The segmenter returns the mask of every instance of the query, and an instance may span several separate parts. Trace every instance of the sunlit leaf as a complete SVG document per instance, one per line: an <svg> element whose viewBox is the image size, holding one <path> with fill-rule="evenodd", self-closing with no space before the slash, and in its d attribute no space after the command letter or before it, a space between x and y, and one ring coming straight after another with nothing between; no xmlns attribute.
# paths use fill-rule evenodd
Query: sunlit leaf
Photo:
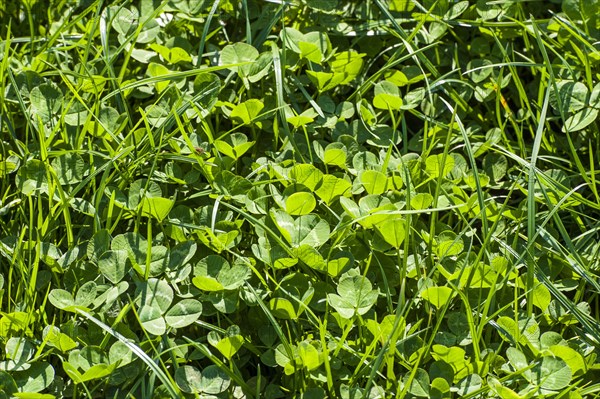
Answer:
<svg viewBox="0 0 600 399"><path fill-rule="evenodd" d="M452 297L452 288L444 286L439 287L430 287L423 291L420 295L426 300L438 309L444 307Z"/></svg>
<svg viewBox="0 0 600 399"><path fill-rule="evenodd" d="M341 278L337 288L338 294L330 294L327 296L329 304L343 317L350 319L357 315L364 315L376 303L379 292L379 289L372 289L372 284L368 279L362 276L352 276L346 275Z"/></svg>

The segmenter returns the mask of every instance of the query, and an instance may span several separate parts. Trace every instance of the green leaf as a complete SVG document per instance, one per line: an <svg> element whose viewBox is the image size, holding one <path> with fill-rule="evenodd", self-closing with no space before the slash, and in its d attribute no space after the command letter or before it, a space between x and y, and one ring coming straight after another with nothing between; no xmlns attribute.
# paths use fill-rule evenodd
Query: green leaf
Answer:
<svg viewBox="0 0 600 399"><path fill-rule="evenodd" d="M76 305L83 307L87 307L96 299L97 293L97 284L93 281L88 281L82 285L78 290L76 295L75 300Z"/></svg>
<svg viewBox="0 0 600 399"><path fill-rule="evenodd" d="M576 376L584 374L587 371L588 367L582 355L574 349L568 346L564 345L553 345L549 347L550 352L556 357L560 358L564 361L571 371L573 376Z"/></svg>
<svg viewBox="0 0 600 399"><path fill-rule="evenodd" d="M4 159L0 159L0 177L4 178L5 177L10 174L18 170L20 164L20 160L17 156L13 155L12 155Z"/></svg>
<svg viewBox="0 0 600 399"><path fill-rule="evenodd" d="M429 208L429 207L433 202L433 197L431 194L427 193L416 193L418 194L412 196L410 202L411 208L415 210L421 210Z"/></svg>
<svg viewBox="0 0 600 399"><path fill-rule="evenodd" d="M575 132L581 130L585 128L597 120L598 116L599 110L595 108L585 108L578 112L567 119L562 129L563 132Z"/></svg>
<svg viewBox="0 0 600 399"><path fill-rule="evenodd" d="M174 297L173 290L167 281L161 279L151 278L146 282L140 283L137 290L139 293L141 300L141 307L154 307L159 311L162 316L170 307Z"/></svg>
<svg viewBox="0 0 600 399"><path fill-rule="evenodd" d="M111 243L112 251L120 250L124 250L128 252L128 257L134 268L141 276L145 276L148 251L148 243L140 234L130 232L114 237ZM150 267L149 276L155 277L165 272L168 265L169 259L167 247L157 245L151 247L150 254Z"/></svg>
<svg viewBox="0 0 600 399"><path fill-rule="evenodd" d="M215 140L213 143L215 147L218 151L227 156L233 159L237 160L249 150L255 143L254 141L248 142L246 135L241 133L233 133L226 137L225 140Z"/></svg>
<svg viewBox="0 0 600 399"><path fill-rule="evenodd" d="M439 154L435 155L428 156L425 162L426 166L426 171L432 178L445 177L451 172L454 167L454 159L451 155Z"/></svg>
<svg viewBox="0 0 600 399"><path fill-rule="evenodd" d="M340 84L349 84L359 74L363 64L362 58L367 54L363 53L360 53L350 50L336 53L336 54L329 62L331 69L334 73L343 74L345 79Z"/></svg>
<svg viewBox="0 0 600 399"><path fill-rule="evenodd" d="M550 292L546 286L540 283L535 286L533 293L533 304L544 312L547 311L552 299Z"/></svg>
<svg viewBox="0 0 600 399"><path fill-rule="evenodd" d="M46 341L48 345L56 348L64 353L70 351L78 346L77 342L67 335L61 332L59 328L55 326L46 326L43 331L43 337Z"/></svg>
<svg viewBox="0 0 600 399"><path fill-rule="evenodd" d="M464 177L464 181L471 189L475 191L477 188L477 180L472 170L470 170ZM479 183L481 187L486 187L490 182L490 178L484 173L479 172L481 173L478 173Z"/></svg>
<svg viewBox="0 0 600 399"><path fill-rule="evenodd" d="M215 395L225 391L230 386L230 380L229 376L215 365L211 365L204 368L201 373L196 367L186 365L178 368L175 372L175 381L179 387L183 392L188 393Z"/></svg>
<svg viewBox="0 0 600 399"><path fill-rule="evenodd" d="M220 56L220 65L226 66L234 64L239 64L243 63L246 65L228 67L231 71L237 72L240 77L247 77L251 75L251 63L255 61L259 56L259 52L252 46L245 43L237 42L233 44L225 46L222 50Z"/></svg>
<svg viewBox="0 0 600 399"><path fill-rule="evenodd" d="M98 267L100 271L108 280L114 284L116 284L124 278L127 270L127 266L128 254L126 250L110 250L103 253L98 260Z"/></svg>
<svg viewBox="0 0 600 399"><path fill-rule="evenodd" d="M100 138L110 139L114 138L117 131L121 123L119 111L111 107L101 107L96 120L89 121L91 122L85 126L89 129L91 135ZM169 82L162 82L165 83Z"/></svg>
<svg viewBox="0 0 600 399"><path fill-rule="evenodd" d="M18 171L16 175L16 186L24 195L28 196L39 192L46 193L48 192L48 184L46 167L44 163L35 159L29 159Z"/></svg>
<svg viewBox="0 0 600 399"><path fill-rule="evenodd" d="M430 397L433 399L437 399L450 398L451 396L450 391L450 387L449 383L446 379L442 378L435 378L432 382L431 380Z"/></svg>
<svg viewBox="0 0 600 399"><path fill-rule="evenodd" d="M328 174L323 176L321 185L319 187L315 192L320 199L324 201L327 205L331 205L334 200L341 196L350 194L352 188L352 184L348 181L342 178L339 178L333 175Z"/></svg>
<svg viewBox="0 0 600 399"><path fill-rule="evenodd" d="M51 394L38 393L22 392L18 392L13 395L14 398L21 399L55 399L55 396ZM1 393L0 396L1 398Z"/></svg>
<svg viewBox="0 0 600 399"><path fill-rule="evenodd" d="M142 206L141 211L142 211L142 215L153 218L160 222L161 222L167 217L174 205L175 201L166 198L158 197L151 197L149 198L143 198L141 202Z"/></svg>
<svg viewBox="0 0 600 399"><path fill-rule="evenodd" d="M139 309L138 313L141 324L145 331L151 334L158 336L165 334L166 330L166 323L164 318L162 315L163 313L161 309L156 306L150 305L144 305Z"/></svg>
<svg viewBox="0 0 600 399"><path fill-rule="evenodd" d="M157 43L150 44L151 49L155 51L159 54L170 64L175 64L181 62L191 62L192 58L186 50L180 47L175 46L170 48L166 46L161 45Z"/></svg>
<svg viewBox="0 0 600 399"><path fill-rule="evenodd" d="M497 324L501 329L500 331L502 338L515 345L519 340L520 336L518 325L513 319L503 316L498 319Z"/></svg>
<svg viewBox="0 0 600 399"><path fill-rule="evenodd" d="M23 368L21 366L28 362L33 356L35 352L35 348L33 344L28 340L23 338L11 337L6 343L4 350L6 354L6 358L12 360L15 364L11 367L5 367L8 369L18 370Z"/></svg>
<svg viewBox="0 0 600 399"><path fill-rule="evenodd" d="M194 98L197 98L196 104L200 109L200 113L202 117L208 116L218 100L218 95L221 89L221 83L219 77L212 73L200 73L195 78L193 84L193 92Z"/></svg>
<svg viewBox="0 0 600 399"><path fill-rule="evenodd" d="M286 120L287 122L291 124L294 128L298 128L309 124L313 122L316 115L317 115L315 111L311 109L309 109L298 115L287 116Z"/></svg>
<svg viewBox="0 0 600 399"><path fill-rule="evenodd" d="M300 54L301 51L298 45L300 41L304 40L304 34L297 30L290 27L286 27L281 30L280 35L286 47L298 54Z"/></svg>
<svg viewBox="0 0 600 399"><path fill-rule="evenodd" d="M437 361L442 361L451 366L453 370L453 375L454 381L460 380L464 375L472 370L471 363L466 358L466 353L464 349L458 346L446 347L445 345L437 344L432 346L432 356ZM464 324L460 327L464 330ZM471 370L468 368L471 367Z"/></svg>
<svg viewBox="0 0 600 399"><path fill-rule="evenodd" d="M202 375L200 371L196 368L192 366L184 366L180 367L175 370L175 380L180 389L184 392L192 394L200 392Z"/></svg>
<svg viewBox="0 0 600 399"><path fill-rule="evenodd" d="M166 322L170 327L177 328L185 327L194 323L198 319L202 312L202 303L194 299L183 299L175 304L172 308L168 310L164 317Z"/></svg>
<svg viewBox="0 0 600 399"><path fill-rule="evenodd" d="M306 192L296 192L289 196L286 200L285 204L286 212L291 215L295 216L302 215L306 215L313 211L316 205L316 201L312 193Z"/></svg>
<svg viewBox="0 0 600 399"><path fill-rule="evenodd" d="M148 75L151 77L158 77L167 76L173 72L165 66L157 63L151 62L148 66ZM163 92L172 82L168 80L156 80L155 87L156 91L159 93Z"/></svg>
<svg viewBox="0 0 600 399"><path fill-rule="evenodd" d="M483 379L477 374L470 374L460 380L457 385L458 390L457 391L458 395L463 396L469 395L471 393L480 390L483 384Z"/></svg>
<svg viewBox="0 0 600 399"><path fill-rule="evenodd" d="M422 102L425 97L426 92L424 87L419 87L409 92L404 96L402 109L408 110L413 109L419 106Z"/></svg>
<svg viewBox="0 0 600 399"><path fill-rule="evenodd" d="M3 398L9 399L13 394L17 393L18 389L16 383L11 375L4 371L0 371L0 386L2 387L2 391L0 394L4 394Z"/></svg>
<svg viewBox="0 0 600 399"><path fill-rule="evenodd" d="M411 0L391 0L389 6L390 11L403 12L411 11L414 9L415 5Z"/></svg>
<svg viewBox="0 0 600 399"><path fill-rule="evenodd" d="M526 358L524 354L519 350L513 347L509 347L506 351L507 358L516 371L521 371L529 368L529 363ZM524 375L529 375L530 371L528 369Z"/></svg>
<svg viewBox="0 0 600 399"><path fill-rule="evenodd" d="M277 244L273 244L263 237L259 237L258 244L252 244L252 250L255 256L266 264L276 269L285 269L294 266L298 260L292 257Z"/></svg>
<svg viewBox="0 0 600 399"><path fill-rule="evenodd" d="M231 112L230 117L239 123L248 124L254 123L256 126L260 127L262 126L261 122L254 121L257 119L264 107L263 101L256 99L250 99L235 106Z"/></svg>
<svg viewBox="0 0 600 399"><path fill-rule="evenodd" d="M53 289L48 296L48 299L53 306L61 310L74 311L75 307L75 300L72 294L67 291L60 289Z"/></svg>
<svg viewBox="0 0 600 399"><path fill-rule="evenodd" d="M30 97L32 113L35 118L39 117L45 123L51 120L61 109L63 101L63 94L55 84L45 83L35 87L31 90Z"/></svg>
<svg viewBox="0 0 600 399"><path fill-rule="evenodd" d="M27 370L14 372L12 375L20 392L33 393L38 393L49 387L54 381L55 373L54 369L48 362L33 362Z"/></svg>
<svg viewBox="0 0 600 399"><path fill-rule="evenodd" d="M27 313L23 312L11 312L13 313L4 314L0 319L0 336L5 338L12 334L17 334L27 329L29 324L32 320L31 316Z"/></svg>
<svg viewBox="0 0 600 399"><path fill-rule="evenodd" d="M528 318L521 318L518 320L518 324L520 335L520 343L524 345L531 345L535 347L539 347L540 327L537 322L532 316Z"/></svg>
<svg viewBox="0 0 600 399"><path fill-rule="evenodd" d="M387 243L397 249L401 249L400 248L405 238L406 233L405 228L406 223L404 219L395 215L381 215L385 217L383 221L373 224L378 232L385 241Z"/></svg>
<svg viewBox="0 0 600 399"><path fill-rule="evenodd" d="M299 42L298 45L300 49L300 56L309 60L315 63L320 64L323 59L323 54L320 48L316 45L312 43L304 42Z"/></svg>
<svg viewBox="0 0 600 399"><path fill-rule="evenodd" d="M215 365L210 365L203 369L202 373L202 377L200 381L199 387L200 387L199 391L211 395L215 395L219 394L223 392L229 388L230 382L230 378L225 372Z"/></svg>
<svg viewBox="0 0 600 399"><path fill-rule="evenodd" d="M470 6L470 2L467 0L463 1L459 1L458 3L453 4L444 16L444 19L450 20L454 19L458 17Z"/></svg>
<svg viewBox="0 0 600 399"><path fill-rule="evenodd" d="M306 74L311 81L317 88L320 93L333 89L343 83L346 79L346 75L342 73L334 73L319 71L315 71L307 70Z"/></svg>
<svg viewBox="0 0 600 399"><path fill-rule="evenodd" d="M128 199L125 195L119 188L112 186L107 186L104 191L105 195L109 198L111 206L116 206L123 209L129 209L128 203Z"/></svg>
<svg viewBox="0 0 600 399"><path fill-rule="evenodd" d="M346 148L343 144L339 143L330 143L325 149L323 156L323 160L325 164L329 165L336 166L342 169L346 169L347 152Z"/></svg>
<svg viewBox="0 0 600 399"><path fill-rule="evenodd" d="M210 227L205 227L195 231L195 233L202 243L209 248L215 252L220 253L231 248L235 243L240 240L236 240L239 234L239 230L235 229L235 228L226 232L214 234Z"/></svg>
<svg viewBox="0 0 600 399"><path fill-rule="evenodd" d="M67 375L77 384L84 383L91 380L103 378L109 375L113 372L116 367L116 365L97 364L93 366L86 371L82 374L78 371L76 367L69 363L70 362L63 361L63 368Z"/></svg>
<svg viewBox="0 0 600 399"><path fill-rule="evenodd" d="M389 70L384 74L385 80L399 87L401 87L405 86L409 84L409 79L402 71L396 70Z"/></svg>
<svg viewBox="0 0 600 399"><path fill-rule="evenodd" d="M452 297L452 289L448 287L444 286L440 287L436 286L434 287L430 287L425 290L419 295L426 300L438 309L444 307Z"/></svg>
<svg viewBox="0 0 600 399"><path fill-rule="evenodd" d="M59 249L55 245L50 243L42 242L41 244L40 242L39 258L45 263L49 266L54 268L60 270L58 263L59 260L63 255Z"/></svg>
<svg viewBox="0 0 600 399"><path fill-rule="evenodd" d="M572 0L564 0L562 3L562 8L564 12L568 15L568 17L574 20L585 20L597 16L597 11L600 4L599 0L590 0L586 1Z"/></svg>
<svg viewBox="0 0 600 399"><path fill-rule="evenodd" d="M361 172L365 170L375 169L379 166L379 162L376 156L371 152L363 152L365 151L356 153L352 159L352 166L357 172Z"/></svg>
<svg viewBox="0 0 600 399"><path fill-rule="evenodd" d="M341 272L352 266L354 260L351 253L343 251L337 254L330 258L327 264L327 272L330 276L335 277L339 276Z"/></svg>
<svg viewBox="0 0 600 399"><path fill-rule="evenodd" d="M169 268L174 269L180 268L188 263L194 256L197 250L197 243L191 240L189 240L178 244L170 249Z"/></svg>
<svg viewBox="0 0 600 399"><path fill-rule="evenodd" d="M306 187L311 191L315 191L316 187L318 187L322 180L324 176L322 172L318 169L312 165L308 164L296 164L290 169L289 174L290 179L294 180L298 184L304 185Z"/></svg>
<svg viewBox="0 0 600 399"><path fill-rule="evenodd" d="M441 258L451 256L455 256L461 253L464 248L464 244L462 238L457 236L453 231L445 231L435 238L434 249L436 255ZM477 282L475 277L472 277L472 282L473 286L477 286ZM493 278L484 278L484 280L489 281L493 281ZM491 271L490 267L486 268ZM488 273L482 273L484 275Z"/></svg>
<svg viewBox="0 0 600 399"><path fill-rule="evenodd" d="M328 223L317 215L303 215L294 220L287 213L277 210L272 210L271 215L279 230L287 241L294 247L297 247L304 244L318 247L325 243L329 238L330 230Z"/></svg>
<svg viewBox="0 0 600 399"><path fill-rule="evenodd" d="M235 336L227 337L221 340L215 347L222 353L224 357L230 360L236 352L240 349L243 344L244 339L240 334Z"/></svg>
<svg viewBox="0 0 600 399"><path fill-rule="evenodd" d="M114 17L112 21L112 28L118 32L121 36L127 36L135 31L138 25L139 14L138 10L134 8L130 9L123 7L111 7L111 9L116 11L116 15Z"/></svg>
<svg viewBox="0 0 600 399"><path fill-rule="evenodd" d="M238 310L238 305L239 295L238 291L221 291L217 292L210 292L207 297L208 301L220 312L228 314Z"/></svg>
<svg viewBox="0 0 600 399"><path fill-rule="evenodd" d="M387 185L388 181L386 175L378 171L372 170L365 170L359 175L359 179L368 194L380 194L384 193L387 189Z"/></svg>
<svg viewBox="0 0 600 399"><path fill-rule="evenodd" d="M355 109L354 105L350 102L346 101L343 101L337 105L336 110L335 112L338 116L340 120L349 120L353 117L355 113Z"/></svg>
<svg viewBox="0 0 600 399"><path fill-rule="evenodd" d="M390 213L398 210L396 207L388 198L381 195L367 195L359 200L360 214L367 217L357 221L366 229L374 227L378 224L393 219L400 219L399 215L395 215ZM400 237L400 233L396 227L389 238L395 240Z"/></svg>
<svg viewBox="0 0 600 399"><path fill-rule="evenodd" d="M221 335L214 331L209 332L208 336L208 340L210 344L216 348L223 356L229 360L235 355L242 346L244 342L244 338L239 334L239 327L235 326L232 326L228 328L226 337L221 337Z"/></svg>
<svg viewBox="0 0 600 399"><path fill-rule="evenodd" d="M400 110L403 104L398 87L392 83L387 81L377 83L374 87L375 95L373 101L373 107L384 110L396 111Z"/></svg>
<svg viewBox="0 0 600 399"><path fill-rule="evenodd" d="M85 371L81 377L81 382L86 382L91 380L104 378L112 373L116 367L116 364L112 365L101 364L97 364Z"/></svg>
<svg viewBox="0 0 600 399"><path fill-rule="evenodd" d="M268 306L269 309L276 318L287 320L295 320L299 317L296 312L296 309L291 301L287 299L277 297L279 298L273 298L269 301Z"/></svg>
<svg viewBox="0 0 600 399"><path fill-rule="evenodd" d="M238 263L231 267L228 261L219 255L209 255L198 262L194 268L194 277L192 281L195 286L204 291L213 291L234 290L242 286L247 278L249 278L250 271L247 266Z"/></svg>
<svg viewBox="0 0 600 399"><path fill-rule="evenodd" d="M144 179L138 179L131 184L129 188L128 198L127 203L129 209L135 210L145 198L157 198L162 197L162 191L159 185L155 182Z"/></svg>
<svg viewBox="0 0 600 399"><path fill-rule="evenodd" d="M491 288L498 280L498 274L488 265L481 263L480 264L469 266L461 273L460 280L460 286L463 287L475 289ZM439 249L440 255L441 257L445 256L443 251L449 251L449 253L457 253L463 249L463 242L458 242L453 244L451 241L445 241Z"/></svg>
<svg viewBox="0 0 600 399"><path fill-rule="evenodd" d="M322 32L316 31L310 32L305 35L295 29L287 27L281 31L281 36L286 46L287 47L304 58L317 64L321 64L324 58L324 56L329 50L331 46L327 34Z"/></svg>
<svg viewBox="0 0 600 399"><path fill-rule="evenodd" d="M474 59L470 61L467 65L468 74L472 81L477 84L480 84L490 77L492 73L492 66L493 62L490 60L485 58L483 59Z"/></svg>
<svg viewBox="0 0 600 399"><path fill-rule="evenodd" d="M129 364L135 360L135 355L131 348L122 341L117 341L111 345L109 351L108 356L108 360L109 364L117 364L119 368Z"/></svg>
<svg viewBox="0 0 600 399"><path fill-rule="evenodd" d="M73 197L69 202L69 206L76 211L89 216L95 216L97 212L93 205L88 201L81 198Z"/></svg>
<svg viewBox="0 0 600 399"><path fill-rule="evenodd" d="M410 383L408 390L408 392L415 396L420 397L430 397L430 381L428 373L425 370L418 368L412 380L410 380L410 373L406 374L404 380L405 380L405 384Z"/></svg>
<svg viewBox="0 0 600 399"><path fill-rule="evenodd" d="M323 272L326 271L326 265L324 260L322 256L317 249L312 246L307 244L303 244L293 250L294 253L298 258L300 260L312 269Z"/></svg>
<svg viewBox="0 0 600 399"><path fill-rule="evenodd" d="M257 60L252 63L248 71L248 81L252 83L258 82L268 75L271 67L273 64L273 54L271 51L267 51L260 54Z"/></svg>
<svg viewBox="0 0 600 399"><path fill-rule="evenodd" d="M372 284L365 276L351 276L345 273L341 278L337 288L338 295L334 294L328 294L327 297L329 303L343 318L350 319L357 315L363 315L369 311L372 306L376 303L379 293L379 289L372 289Z"/></svg>
<svg viewBox="0 0 600 399"><path fill-rule="evenodd" d="M557 82L556 86L558 89L558 96L555 90L550 91L550 105L557 110L559 109L559 100L563 110L569 113L574 113L582 109L586 104L589 91L586 85L581 82L577 82L570 80L566 80Z"/></svg>
<svg viewBox="0 0 600 399"><path fill-rule="evenodd" d="M241 195L246 195L249 190L253 188L253 184L248 180L229 171L225 170L216 176L214 181L215 187L218 191L223 194L228 196L235 197Z"/></svg>
<svg viewBox="0 0 600 399"><path fill-rule="evenodd" d="M78 183L82 181L86 172L87 172L85 163L82 157L76 153L68 153L54 159L51 164L59 179L59 182L64 185Z"/></svg>
<svg viewBox="0 0 600 399"><path fill-rule="evenodd" d="M222 270L219 274L218 278L223 285L224 289L229 290L233 290L238 288L242 286L246 280L250 277L251 272L249 267L244 263L236 263L228 270Z"/></svg>
<svg viewBox="0 0 600 399"><path fill-rule="evenodd" d="M543 356L531 370L531 383L545 390L556 391L566 388L570 384L572 377L572 372L563 359L550 356Z"/></svg>
<svg viewBox="0 0 600 399"><path fill-rule="evenodd" d="M377 122L377 116L375 111L371 105L364 99L362 99L359 104L359 113L361 118L366 125L371 128L375 126ZM390 143L385 143L388 144Z"/></svg>
<svg viewBox="0 0 600 399"><path fill-rule="evenodd" d="M492 153L487 153L483 161L483 165L485 173L495 182L498 182L505 176L508 169L508 161L506 157L502 154Z"/></svg>
<svg viewBox="0 0 600 399"><path fill-rule="evenodd" d="M338 0L305 0L307 5L311 8L317 10L326 12L330 12L336 10L338 6Z"/></svg>
<svg viewBox="0 0 600 399"><path fill-rule="evenodd" d="M301 341L297 347L297 352L303 367L310 371L315 370L322 364L321 357L318 350L310 342L306 341Z"/></svg>
<svg viewBox="0 0 600 399"><path fill-rule="evenodd" d="M492 376L488 376L487 381L488 385L492 391L502 399L523 399L523 397L515 392L510 388L505 386L498 380Z"/></svg>

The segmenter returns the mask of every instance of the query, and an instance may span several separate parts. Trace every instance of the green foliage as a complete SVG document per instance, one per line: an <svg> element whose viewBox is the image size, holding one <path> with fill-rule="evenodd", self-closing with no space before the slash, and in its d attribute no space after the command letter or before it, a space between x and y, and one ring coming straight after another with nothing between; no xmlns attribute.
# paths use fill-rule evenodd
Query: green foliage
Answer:
<svg viewBox="0 0 600 399"><path fill-rule="evenodd" d="M214 1L29 1L0 3L0 398L134 397L139 398L383 398L597 398L599 261L598 116L600 109L600 20L597 0L509 1L384 0Z"/></svg>

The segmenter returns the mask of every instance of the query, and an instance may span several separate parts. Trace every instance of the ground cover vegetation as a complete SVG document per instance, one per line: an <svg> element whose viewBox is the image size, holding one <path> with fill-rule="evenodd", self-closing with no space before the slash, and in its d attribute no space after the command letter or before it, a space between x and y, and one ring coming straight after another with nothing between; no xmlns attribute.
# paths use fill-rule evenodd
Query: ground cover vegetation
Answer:
<svg viewBox="0 0 600 399"><path fill-rule="evenodd" d="M25 0L0 2L0 398L192 398L415 398L595 398L600 395L599 254L600 198L598 184L600 84L600 1L296 0L149 0L123 1Z"/></svg>

